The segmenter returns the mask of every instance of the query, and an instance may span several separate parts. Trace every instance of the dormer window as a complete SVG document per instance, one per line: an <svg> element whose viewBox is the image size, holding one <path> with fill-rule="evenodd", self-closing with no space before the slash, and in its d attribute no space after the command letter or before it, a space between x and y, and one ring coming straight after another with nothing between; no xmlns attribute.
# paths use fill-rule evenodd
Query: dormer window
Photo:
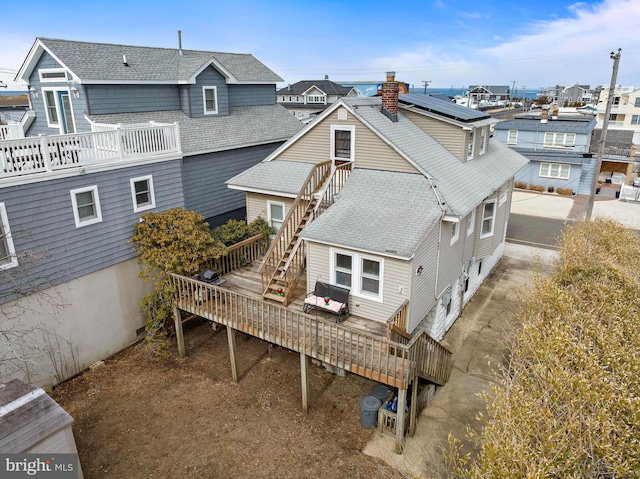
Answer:
<svg viewBox="0 0 640 479"><path fill-rule="evenodd" d="M481 155L485 154L487 147L487 127L482 127L480 130L480 146L479 155Z"/></svg>
<svg viewBox="0 0 640 479"><path fill-rule="evenodd" d="M313 96L308 96L307 99L307 103L324 104L324 97L322 96L315 95Z"/></svg>
<svg viewBox="0 0 640 479"><path fill-rule="evenodd" d="M467 159L469 160L473 158L474 149L475 137L475 131L472 129L469 133L469 137L467 147Z"/></svg>
<svg viewBox="0 0 640 479"><path fill-rule="evenodd" d="M203 88L203 94L204 114L207 115L218 114L217 91L217 86L207 86Z"/></svg>

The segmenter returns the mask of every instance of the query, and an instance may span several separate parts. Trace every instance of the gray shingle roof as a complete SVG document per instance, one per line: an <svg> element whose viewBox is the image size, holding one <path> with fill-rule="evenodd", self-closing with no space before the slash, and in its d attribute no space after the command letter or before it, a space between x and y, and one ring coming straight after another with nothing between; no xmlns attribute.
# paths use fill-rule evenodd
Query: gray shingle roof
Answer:
<svg viewBox="0 0 640 479"><path fill-rule="evenodd" d="M305 92L313 86L315 86L328 95L347 95L354 87L345 87L329 80L306 80L297 82L277 91L276 94L283 95L299 95Z"/></svg>
<svg viewBox="0 0 640 479"><path fill-rule="evenodd" d="M262 162L226 181L227 184L244 188L262 190L297 196L301 189L304 182L315 165L312 163L273 160L275 161Z"/></svg>
<svg viewBox="0 0 640 479"><path fill-rule="evenodd" d="M107 81L176 83L186 81L206 64L215 61L222 65L238 82L263 82L276 83L284 80L250 54L243 54L185 50L181 56L178 49L160 48L85 42L44 38L37 38L84 83L97 83ZM123 55L126 55L128 66L123 65Z"/></svg>
<svg viewBox="0 0 640 479"><path fill-rule="evenodd" d="M405 258L410 258L430 229L438 223L441 213L436 197L427 179L423 175L379 170L355 169L339 194L336 202L319 217L305 228L300 235L305 239Z"/></svg>
<svg viewBox="0 0 640 479"><path fill-rule="evenodd" d="M341 100L346 104L351 106L354 115L358 117L391 143L422 170L433 178L438 193L447 206L448 213L460 216L465 216L486 198L495 192L509 179L527 163L527 159L497 140L490 139L487 153L470 161L462 162L434 139L399 111L397 122L392 122L380 112L380 98L355 98Z"/></svg>
<svg viewBox="0 0 640 479"><path fill-rule="evenodd" d="M91 120L96 122L113 124L122 123L142 123L152 121L163 123L179 123L183 153L192 154L213 151L220 151L245 146L284 141L288 139L305 126L295 118L280 105L262 105L258 106L236 107L230 108L230 114L226 116L208 116L196 118L191 118L180 110L115 114L95 115L90 116Z"/></svg>
<svg viewBox="0 0 640 479"><path fill-rule="evenodd" d="M500 85L496 86L497 85L470 85L468 89L469 91L473 91L475 89L483 89L488 91L493 94L499 94L503 95L509 93L509 86Z"/></svg>
<svg viewBox="0 0 640 479"><path fill-rule="evenodd" d="M524 117L516 118L499 122L494 127L495 130L515 130L526 131L549 132L588 134L592 132L597 123L596 119L560 117L556 119L550 119L545 123L541 123L539 115L536 117Z"/></svg>

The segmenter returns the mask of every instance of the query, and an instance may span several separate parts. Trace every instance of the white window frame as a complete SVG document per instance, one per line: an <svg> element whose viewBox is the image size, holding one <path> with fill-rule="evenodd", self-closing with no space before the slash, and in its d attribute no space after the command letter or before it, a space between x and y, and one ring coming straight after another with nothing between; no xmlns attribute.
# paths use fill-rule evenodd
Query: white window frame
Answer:
<svg viewBox="0 0 640 479"><path fill-rule="evenodd" d="M568 164L557 163L547 162L541 162L539 172L539 177L545 178L549 178L567 180L569 179L571 170L571 166ZM553 174L554 167L557 167L557 173ZM566 171L565 175L563 173Z"/></svg>
<svg viewBox="0 0 640 479"><path fill-rule="evenodd" d="M8 255L4 258L0 258L0 270L9 269L18 266L18 261L12 236L10 229L6 208L4 203L0 203L0 235L3 235L0 239L5 245Z"/></svg>
<svg viewBox="0 0 640 479"><path fill-rule="evenodd" d="M152 175L147 175L141 177L131 178L130 182L132 197L134 212L141 212L155 208L156 205L155 200L154 188ZM135 184L141 182L146 180L148 187L149 202L143 204L139 204L137 200L137 193L136 191Z"/></svg>
<svg viewBox="0 0 640 479"><path fill-rule="evenodd" d="M330 250L330 262L331 284L339 285L336 280L336 255L338 254L351 257L351 287L348 287L352 296L363 298L378 302L383 302L384 274L384 258L332 248ZM378 295L362 289L362 278L368 276L363 271L362 264L363 260L373 261L379 263L379 275L377 279L379 284ZM339 286L346 287L344 285Z"/></svg>
<svg viewBox="0 0 640 479"><path fill-rule="evenodd" d="M480 234L481 239L493 236L494 232L495 222L497 210L498 208L496 199L492 199L484 202L483 207L481 227ZM493 204L493 212L491 216L486 216L486 206L489 204ZM484 233L484 227L485 221L490 221L490 231Z"/></svg>
<svg viewBox="0 0 640 479"><path fill-rule="evenodd" d="M48 68L46 69L40 69L38 70L40 82L42 83L63 82L67 82L68 80L65 68ZM59 73L63 73L63 77L49 78L45 76L48 74L56 74Z"/></svg>
<svg viewBox="0 0 640 479"><path fill-rule="evenodd" d="M75 114L73 106L73 96L68 88L64 87L43 87L42 90L43 102L45 110L45 116L47 120L47 124L49 128L57 128L62 135L64 132L64 124L62 120L62 110L59 99L59 92L66 92L69 97L69 101L71 117L73 124L73 130L76 131ZM47 92L52 92L53 94L54 106L57 118L57 123L51 123L49 115L49 109L47 101Z"/></svg>
<svg viewBox="0 0 640 479"><path fill-rule="evenodd" d="M351 125L331 125L330 132L331 132L330 145L330 157L333 162L338 161L354 161L355 157L355 126ZM336 147L335 140L337 131L349 131L351 136L350 139L350 154L349 158L342 157L338 157L335 155L336 151Z"/></svg>
<svg viewBox="0 0 640 479"><path fill-rule="evenodd" d="M267 203L267 210L268 222L269 226L274 227L273 223L273 219L271 211L271 205L282 206L282 220L278 219L277 220L280 224L280 226L276 228L276 231L279 231L283 224L286 217L286 206L284 202L268 200Z"/></svg>
<svg viewBox="0 0 640 479"><path fill-rule="evenodd" d="M475 133L475 129L471 129L469 132L469 137L467 145L467 157L466 155L467 160L469 160L473 159L474 155L476 137Z"/></svg>
<svg viewBox="0 0 640 479"><path fill-rule="evenodd" d="M545 132L544 141L543 145L545 148L564 147L571 147L575 146L575 141L576 137L575 133L565 133L549 132Z"/></svg>
<svg viewBox="0 0 640 479"><path fill-rule="evenodd" d="M507 144L510 145L515 145L517 144L518 134L518 130L516 129L510 129L509 131L508 129L507 140ZM512 137L512 133L513 135L513 140Z"/></svg>
<svg viewBox="0 0 640 479"><path fill-rule="evenodd" d="M450 244L451 245L455 244L458 241L459 237L460 229L459 225L460 226L458 222L451 222L452 226L452 233L451 237Z"/></svg>
<svg viewBox="0 0 640 479"><path fill-rule="evenodd" d="M326 96L320 95L311 95L307 96L307 104L326 104Z"/></svg>
<svg viewBox="0 0 640 479"><path fill-rule="evenodd" d="M469 236L474 232L475 226L475 210L476 209L472 210L467 221L467 236Z"/></svg>
<svg viewBox="0 0 640 479"><path fill-rule="evenodd" d="M71 190L70 192L75 222L77 228L83 227L102 222L102 217L99 197L98 186L96 185ZM92 192L95 216L85 219L80 218L79 212L78 210L77 195L86 192Z"/></svg>
<svg viewBox="0 0 640 479"><path fill-rule="evenodd" d="M213 115L218 114L218 109L217 86L202 86L203 104L203 109L204 115ZM215 104L215 110L208 110L206 103L207 102L206 93L208 91L213 91L213 93Z"/></svg>

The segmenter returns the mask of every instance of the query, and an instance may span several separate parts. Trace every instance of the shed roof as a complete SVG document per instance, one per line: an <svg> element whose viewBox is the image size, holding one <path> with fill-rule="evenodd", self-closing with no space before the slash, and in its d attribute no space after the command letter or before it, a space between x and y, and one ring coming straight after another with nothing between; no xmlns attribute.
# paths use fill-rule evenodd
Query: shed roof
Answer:
<svg viewBox="0 0 640 479"><path fill-rule="evenodd" d="M290 161L279 161L261 162L230 179L226 181L229 186L247 190L260 190L264 192L271 192L292 195L293 197L297 196L310 172L315 167L314 163L309 163Z"/></svg>
<svg viewBox="0 0 640 479"><path fill-rule="evenodd" d="M406 105L412 105L419 109L429 112L435 113L444 117L463 122L468 123L491 118L489 114L459 105L451 101L429 95L413 94L401 94L399 97L399 103Z"/></svg>
<svg viewBox="0 0 640 479"><path fill-rule="evenodd" d="M308 240L407 259L411 257L429 230L438 223L442 211L427 178L419 174L403 173L380 170L354 169L338 196L336 202L302 231L301 236Z"/></svg>
<svg viewBox="0 0 640 479"><path fill-rule="evenodd" d="M69 414L41 389L30 385L18 379L14 379L6 383L0 385L0 453L21 453L52 434L72 424L73 420Z"/></svg>
<svg viewBox="0 0 640 479"><path fill-rule="evenodd" d="M520 117L499 122L494 127L495 130L517 130L524 131L547 132L573 133L580 134L590 134L594 129L597 123L596 118L572 117L559 117L556 119L549 118L546 123L542 123L539 116L531 117Z"/></svg>

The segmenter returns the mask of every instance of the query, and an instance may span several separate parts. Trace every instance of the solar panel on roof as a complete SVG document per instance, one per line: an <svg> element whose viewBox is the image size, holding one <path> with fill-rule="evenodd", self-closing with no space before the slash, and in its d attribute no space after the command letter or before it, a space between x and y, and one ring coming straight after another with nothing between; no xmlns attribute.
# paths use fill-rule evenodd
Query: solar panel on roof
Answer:
<svg viewBox="0 0 640 479"><path fill-rule="evenodd" d="M406 104L414 105L419 108L436 113L440 114L447 117L464 122L470 122L490 118L489 114L472 109L460 105L427 95L413 94L401 94L399 97L399 102Z"/></svg>

